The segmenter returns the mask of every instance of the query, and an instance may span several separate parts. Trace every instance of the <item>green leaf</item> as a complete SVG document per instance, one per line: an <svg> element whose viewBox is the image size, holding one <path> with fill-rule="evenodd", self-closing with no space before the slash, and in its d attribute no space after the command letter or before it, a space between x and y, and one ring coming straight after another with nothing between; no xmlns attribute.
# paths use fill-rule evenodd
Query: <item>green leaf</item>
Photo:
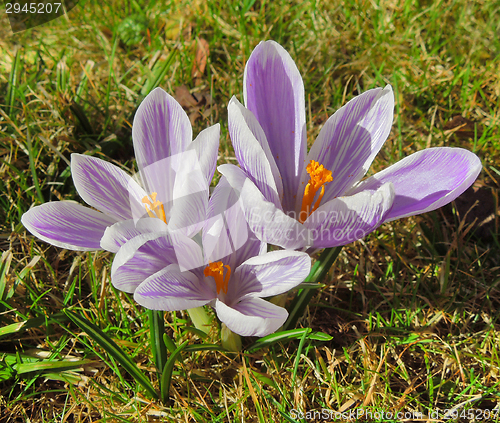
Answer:
<svg viewBox="0 0 500 423"><path fill-rule="evenodd" d="M172 374L176 359L186 347L189 341L186 341L178 347L171 355L168 360L166 364L161 378L160 385L161 399L164 404L167 404L168 400Z"/></svg>
<svg viewBox="0 0 500 423"><path fill-rule="evenodd" d="M253 370L252 371L252 372L256 379L265 384L274 388L278 390L279 389L275 382L271 379Z"/></svg>
<svg viewBox="0 0 500 423"><path fill-rule="evenodd" d="M153 354L154 361L159 375L162 373L167 360L167 350L166 345L163 340L163 336L165 332L164 319L164 311L148 310L151 349Z"/></svg>
<svg viewBox="0 0 500 423"><path fill-rule="evenodd" d="M17 373L21 374L33 372L52 372L56 371L69 370L82 367L84 365L93 361L91 360L86 359L82 360L75 361L69 360L46 360L35 362L23 362L16 365L14 367Z"/></svg>
<svg viewBox="0 0 500 423"><path fill-rule="evenodd" d="M322 288L326 286L326 284L318 283L317 283L304 282L300 284L295 288L304 289L317 289Z"/></svg>
<svg viewBox="0 0 500 423"><path fill-rule="evenodd" d="M62 381L74 385L78 385L86 382L87 376L71 371L64 371L59 373L44 373L44 378L51 380Z"/></svg>
<svg viewBox="0 0 500 423"><path fill-rule="evenodd" d="M319 258L313 266L308 276L304 282L306 283L313 282L319 282L323 280L342 249L342 245L338 247L330 248L325 249ZM305 310L316 291L312 289L305 290L301 289L297 293L289 308L289 315L287 320L283 326L283 330L293 329L296 325L298 320L303 315Z"/></svg>
<svg viewBox="0 0 500 423"><path fill-rule="evenodd" d="M195 344L193 345L188 346L183 350L186 351L190 352L203 351L217 351L224 352L228 351L219 345L215 344Z"/></svg>
<svg viewBox="0 0 500 423"><path fill-rule="evenodd" d="M22 322L16 323L5 326L1 328L0 329L0 336L3 336L8 334L17 332L25 325L26 321L24 321Z"/></svg>
<svg viewBox="0 0 500 423"><path fill-rule="evenodd" d="M276 343L281 342L287 342L296 339L301 339L305 335L306 335L305 339L310 340L317 341L321 341L326 342L334 338L322 332L311 332L311 328L304 328L302 329L295 329L271 334L258 340L250 346L245 349L250 352L256 350L268 347Z"/></svg>
<svg viewBox="0 0 500 423"><path fill-rule="evenodd" d="M107 335L99 328L81 316L69 310L64 310L64 312L73 323L77 325L80 329L84 331L126 370L148 393L152 397L156 399L158 398L158 394L147 377L141 372L137 366L123 350Z"/></svg>
<svg viewBox="0 0 500 423"><path fill-rule="evenodd" d="M177 348L177 347L172 339L165 333L163 335L163 340L165 345L170 353L173 353Z"/></svg>
<svg viewBox="0 0 500 423"><path fill-rule="evenodd" d="M194 334L195 335L202 339L205 339L209 336L204 331L192 326L188 326L184 328L182 335L183 336L188 333Z"/></svg>

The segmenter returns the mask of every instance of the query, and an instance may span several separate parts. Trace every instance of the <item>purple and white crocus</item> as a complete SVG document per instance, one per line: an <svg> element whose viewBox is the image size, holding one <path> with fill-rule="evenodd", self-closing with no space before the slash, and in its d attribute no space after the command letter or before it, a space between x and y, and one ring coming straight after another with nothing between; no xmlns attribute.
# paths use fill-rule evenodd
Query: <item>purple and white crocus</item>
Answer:
<svg viewBox="0 0 500 423"><path fill-rule="evenodd" d="M79 154L71 154L71 169L73 181L81 198L96 210L81 205L72 201L49 202L33 208L23 215L21 221L32 234L53 245L71 250L90 251L104 248L116 253L121 245L139 233L156 230L164 231L167 225L172 230L179 230L189 237L200 231L208 203L209 186L215 171L220 131L218 124L204 130L192 142L192 129L188 116L174 98L158 87L146 97L139 107L134 118L132 134L135 153L139 170L138 181L118 167L101 159ZM129 231L121 231L121 239L114 243L100 244L106 229L117 224L126 225Z"/></svg>
<svg viewBox="0 0 500 423"><path fill-rule="evenodd" d="M296 249L333 247L347 244L363 237L385 222L434 210L452 201L467 189L477 177L482 167L479 159L475 154L460 148L429 148L413 154L382 171L362 181L372 162L390 133L393 120L394 96L390 86L368 90L350 101L327 120L308 154L307 152L304 88L301 76L291 56L277 42L267 41L259 44L252 53L245 68L243 89L245 108L234 96L228 105L229 132L240 168L233 165L223 165L218 168L233 187L240 191L247 221L259 239L286 248Z"/></svg>
<svg viewBox="0 0 500 423"><path fill-rule="evenodd" d="M243 336L264 336L273 332L283 325L288 315L286 310L263 299L283 293L295 287L303 281L309 273L311 265L310 257L305 253L289 250L266 253L267 245L255 238L246 223L237 195L223 177L211 196L201 239L197 242L181 233L172 234L168 231L162 234L157 232L139 234L121 247L113 263L111 274L112 284L123 290L121 280L116 285L116 274L134 258L139 250L144 247L152 254L142 253L143 261L158 261L158 255L153 253L158 250L163 256L164 266L133 289L135 300L148 309L174 311L209 305L213 306L219 319L233 332ZM110 240L113 234L109 232Z"/></svg>

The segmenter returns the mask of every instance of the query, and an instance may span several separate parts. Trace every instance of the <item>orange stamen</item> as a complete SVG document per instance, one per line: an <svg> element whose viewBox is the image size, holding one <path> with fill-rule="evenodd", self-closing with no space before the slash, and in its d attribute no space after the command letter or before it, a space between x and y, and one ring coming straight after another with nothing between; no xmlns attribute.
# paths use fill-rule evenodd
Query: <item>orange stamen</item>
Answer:
<svg viewBox="0 0 500 423"><path fill-rule="evenodd" d="M158 218L162 220L167 223L163 204L159 201L156 200L157 193L153 192L151 195L152 202L148 196L142 197L142 201L145 205L146 210L149 216Z"/></svg>
<svg viewBox="0 0 500 423"><path fill-rule="evenodd" d="M325 167L312 159L306 169L307 172L310 176L310 180L305 187L301 210L299 214L299 222L303 223L311 213L315 211L319 206L325 191L324 185L329 182L333 181L332 172L324 168ZM321 191L317 200L312 208L311 207L317 192L321 187Z"/></svg>
<svg viewBox="0 0 500 423"><path fill-rule="evenodd" d="M229 265L225 265L220 261L210 263L204 270L205 277L212 276L214 279L216 284L217 294L220 294L221 289L227 295L228 285L231 273L231 269ZM224 266L227 270L226 274L224 278Z"/></svg>

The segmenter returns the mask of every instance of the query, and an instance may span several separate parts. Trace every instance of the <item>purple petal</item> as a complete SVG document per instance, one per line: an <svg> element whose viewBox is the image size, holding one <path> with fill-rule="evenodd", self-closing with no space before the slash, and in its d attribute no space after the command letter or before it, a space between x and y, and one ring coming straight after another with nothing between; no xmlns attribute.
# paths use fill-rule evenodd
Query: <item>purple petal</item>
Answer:
<svg viewBox="0 0 500 423"><path fill-rule="evenodd" d="M171 156L185 152L192 140L192 129L188 117L176 100L160 88L155 88L143 101L139 107L134 118L132 134L136 159L143 181L148 192L160 192L163 186L162 173L156 172L156 168L150 166Z"/></svg>
<svg viewBox="0 0 500 423"><path fill-rule="evenodd" d="M128 241L120 248L113 261L111 272L112 283L116 288L126 292L133 292L147 278L170 264L177 264L181 266L183 271L198 268L204 264L200 247L192 240L178 234L148 233L139 235Z"/></svg>
<svg viewBox="0 0 500 423"><path fill-rule="evenodd" d="M237 282L234 287L230 281L228 293L228 303L233 299L238 299L247 294L253 293L254 296L263 297L268 297L280 294L288 291L302 282L306 278L310 271L311 265L311 260L308 254L301 252L280 250L267 253L260 256L250 258L238 267L235 272L234 277Z"/></svg>
<svg viewBox="0 0 500 423"><path fill-rule="evenodd" d="M196 152L202 172L205 176L207 183L210 184L215 172L218 153L220 130L220 125L216 124L201 131L195 140L189 145L188 150L193 150Z"/></svg>
<svg viewBox="0 0 500 423"><path fill-rule="evenodd" d="M99 212L72 202L66 201L44 203L31 209L22 216L21 221L26 228L34 235L40 239L53 245L70 250L86 251L101 250L100 241L107 227L116 223L116 219Z"/></svg>
<svg viewBox="0 0 500 423"><path fill-rule="evenodd" d="M304 223L304 226L308 228L311 234L310 246L314 248L324 248L345 245L364 237L374 230L383 223L393 204L394 198L394 189L391 183L386 183L376 191L364 191L351 196L336 198L319 207L316 211L312 213Z"/></svg>
<svg viewBox="0 0 500 423"><path fill-rule="evenodd" d="M210 198L206 221L203 230L203 247L206 260L212 262L221 260L233 269L235 268L248 258L258 255L267 250L267 245L256 238L246 222L244 214L239 201L239 194L234 190L223 176L214 190Z"/></svg>
<svg viewBox="0 0 500 423"><path fill-rule="evenodd" d="M240 192L240 200L245 214L245 218L251 229L257 238L264 242L276 245L286 249L299 249L308 246L309 232L307 228L293 218L287 215L281 210L276 207L273 203L266 201L259 189L246 176L241 169L233 165L222 165L217 168L226 177L233 188Z"/></svg>
<svg viewBox="0 0 500 423"><path fill-rule="evenodd" d="M395 195L393 208L385 218L385 222L434 210L452 201L465 191L476 179L482 168L480 159L474 154L464 149L458 148L441 147L422 150L407 157L386 169L365 180L352 190L352 193L376 189L383 184L390 182L394 185Z"/></svg>
<svg viewBox="0 0 500 423"><path fill-rule="evenodd" d="M144 281L134 292L134 299L140 304L148 309L174 311L187 309L202 306L214 299L212 290L190 272L181 272L177 265L173 264L159 271Z"/></svg>
<svg viewBox="0 0 500 423"><path fill-rule="evenodd" d="M261 191L266 199L274 203L276 207L281 208L281 201L283 198L283 188L280 174L275 161L272 155L264 133L252 112L242 106L234 96L229 103L228 110L229 132L238 162L247 175Z"/></svg>
<svg viewBox="0 0 500 423"><path fill-rule="evenodd" d="M324 199L328 200L342 195L359 181L367 172L373 160L386 140L391 130L393 120L394 98L391 86L387 85L384 89L380 88L369 90L351 100L327 120L306 159L308 165L311 159L316 161L332 172L333 181L326 184ZM304 168L302 176L295 209L299 212L305 185L309 180L309 176Z"/></svg>
<svg viewBox="0 0 500 423"><path fill-rule="evenodd" d="M255 116L264 131L272 153L283 180L283 207L286 212L294 210L296 191L302 171L306 149L305 102L303 81L294 62L286 50L273 40L259 43L252 53L245 68L244 79L244 93L245 105Z"/></svg>
<svg viewBox="0 0 500 423"><path fill-rule="evenodd" d="M161 220L157 218L145 218L136 221L132 219L118 222L106 229L100 243L102 249L115 253L127 242L138 235L145 233L163 232L164 234L167 230L167 225Z"/></svg>
<svg viewBox="0 0 500 423"><path fill-rule="evenodd" d="M108 215L120 220L124 220L142 216L146 211L141 201L146 194L144 190L128 175L118 167L108 162L94 157L73 153L71 156L71 170L74 183L77 190L80 196L86 203Z"/></svg>
<svg viewBox="0 0 500 423"><path fill-rule="evenodd" d="M233 332L243 336L255 336L262 337L274 332L282 326L288 316L288 312L283 308L259 298L249 297L245 297L242 301L232 306L227 305L223 302L219 300L216 301L215 307L218 318Z"/></svg>

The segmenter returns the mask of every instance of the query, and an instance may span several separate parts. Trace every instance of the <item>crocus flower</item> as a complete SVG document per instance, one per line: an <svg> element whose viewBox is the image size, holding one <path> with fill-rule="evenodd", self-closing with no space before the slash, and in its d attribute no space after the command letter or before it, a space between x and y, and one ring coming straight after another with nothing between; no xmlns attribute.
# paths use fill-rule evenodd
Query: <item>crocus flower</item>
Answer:
<svg viewBox="0 0 500 423"><path fill-rule="evenodd" d="M240 168L233 165L223 165L218 168L228 179L232 186L240 191L247 220L259 239L282 247L295 249L332 247L346 244L361 238L385 222L434 210L452 201L472 184L481 170L481 163L477 156L466 150L458 148L429 148L413 154L369 178L362 180L376 155L389 135L393 121L394 95L390 86L368 90L350 101L327 120L310 151L307 154L304 88L302 78L290 55L276 42L267 41L259 44L252 53L245 68L243 90L245 107L233 97L228 107L229 132Z"/></svg>
<svg viewBox="0 0 500 423"><path fill-rule="evenodd" d="M71 170L74 183L81 198L96 210L81 205L72 201L49 202L31 209L22 216L22 223L35 236L55 246L73 250L89 251L102 249L101 241L106 229L118 223L129 222L128 231L122 232L122 237L113 244L108 243L104 248L116 253L120 245L139 233L165 229L167 225L173 229L183 230L187 236L192 236L201 228L208 202L208 188L215 170L219 138L219 124L203 130L193 142L189 118L175 99L158 87L146 97L137 110L133 124L132 136L139 173L139 182L115 165L97 158L78 154L71 154ZM144 216L150 216L143 221L138 219Z"/></svg>
<svg viewBox="0 0 500 423"><path fill-rule="evenodd" d="M133 260L140 248L146 246L151 260L158 261L158 255L152 252L162 253L165 263L164 267L130 290L138 303L150 309L171 311L193 308L209 304L214 307L218 317L231 331L244 336L264 336L277 330L285 321L288 315L286 310L263 299L288 291L303 281L310 271L310 259L307 254L295 251L277 251L266 253L267 245L254 237L245 221L236 193L222 177L211 197L201 239L197 242L179 233L172 234L169 230L163 234L156 232L140 234L126 242L120 249L113 264L111 274L112 283L120 289L125 288L121 281L116 285L116 274L129 260ZM119 236L119 232L110 230L108 236L110 240L115 236ZM143 252L142 261L148 262L148 254ZM129 266L124 273L131 271Z"/></svg>

